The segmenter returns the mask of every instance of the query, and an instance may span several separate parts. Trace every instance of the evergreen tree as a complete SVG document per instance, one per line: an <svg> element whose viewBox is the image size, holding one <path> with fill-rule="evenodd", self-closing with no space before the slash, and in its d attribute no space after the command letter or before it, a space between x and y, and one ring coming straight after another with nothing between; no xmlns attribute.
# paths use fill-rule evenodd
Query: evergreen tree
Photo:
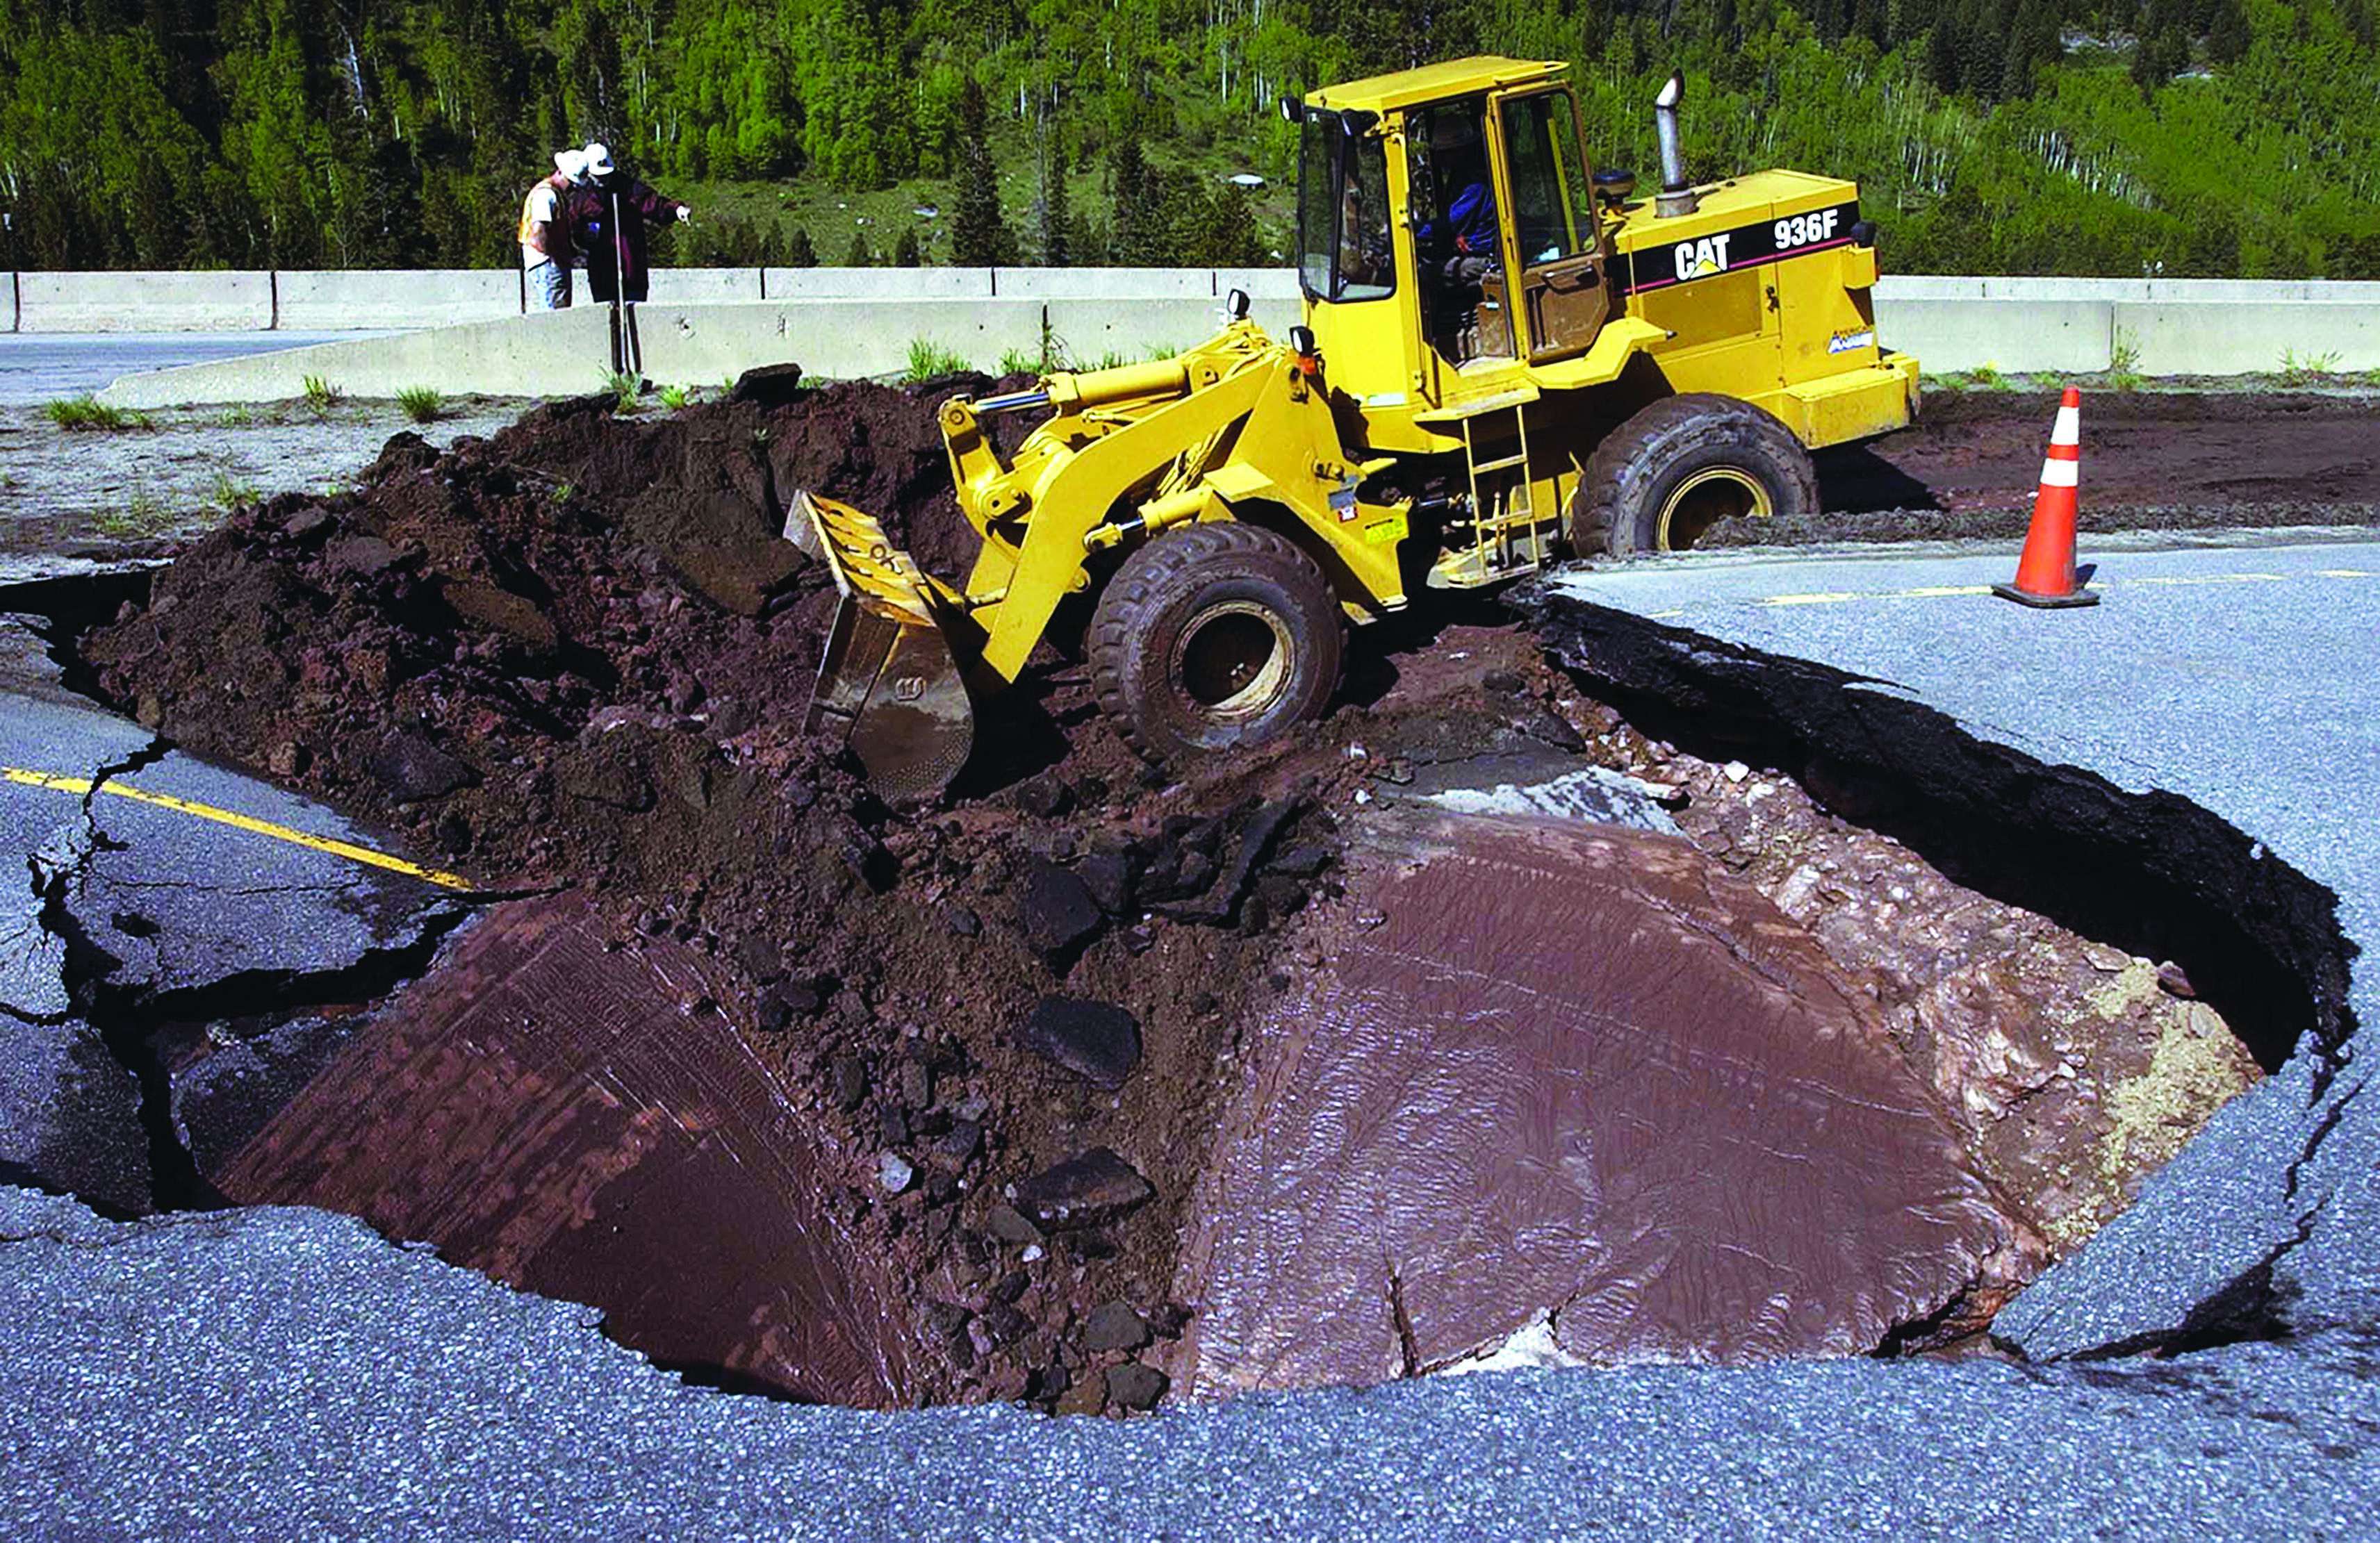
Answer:
<svg viewBox="0 0 2380 1543"><path fill-rule="evenodd" d="M784 266L795 268L811 268L818 265L818 256L811 238L806 228L797 225L793 227L785 243Z"/></svg>
<svg viewBox="0 0 2380 1543"><path fill-rule="evenodd" d="M2235 65L2246 56L2252 38L2244 10L2239 0L2222 0L2210 21L2206 36L2207 54L2214 62L2227 66Z"/></svg>
<svg viewBox="0 0 2380 1543"><path fill-rule="evenodd" d="M961 266L994 266L1006 261L1014 252L1014 239L1006 226L1001 209L997 176L988 142L988 107L980 86L970 78L960 99L953 159L953 261Z"/></svg>
<svg viewBox="0 0 2380 1543"><path fill-rule="evenodd" d="M1042 134L1038 157L1038 189L1035 206L1037 248L1040 265L1047 267L1070 266L1072 256L1069 241L1072 233L1068 202L1066 160L1057 128L1052 125Z"/></svg>
<svg viewBox="0 0 2380 1543"><path fill-rule="evenodd" d="M918 239L914 227L903 227L892 250L891 265L899 268L916 268L921 266L922 259Z"/></svg>
<svg viewBox="0 0 2380 1543"><path fill-rule="evenodd" d="M1125 134L1110 157L1108 177L1112 223L1107 249L1112 261L1124 265L1149 265L1155 222L1150 205L1148 169L1137 135Z"/></svg>
<svg viewBox="0 0 2380 1543"><path fill-rule="evenodd" d="M875 254L868 245L864 231L855 231L851 246L847 251L843 266L854 268L871 267L877 265Z"/></svg>
<svg viewBox="0 0 2380 1543"><path fill-rule="evenodd" d="M1936 88L1946 94L1954 94L1961 85L1959 68L1960 55L1951 19L1945 16L1937 22L1929 33L1925 56L1927 76Z"/></svg>

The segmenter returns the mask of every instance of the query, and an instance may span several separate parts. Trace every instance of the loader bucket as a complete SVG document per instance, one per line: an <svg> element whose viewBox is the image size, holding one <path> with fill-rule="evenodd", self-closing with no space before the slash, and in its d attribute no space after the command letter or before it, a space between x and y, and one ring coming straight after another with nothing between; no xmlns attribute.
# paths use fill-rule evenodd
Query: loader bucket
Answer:
<svg viewBox="0 0 2380 1543"><path fill-rule="evenodd" d="M845 741L865 767L870 785L890 802L936 797L958 773L971 752L975 711L944 622L945 597L889 539L879 521L855 508L799 491L791 501L784 535L829 567L840 599L804 725L805 733L832 733Z"/></svg>

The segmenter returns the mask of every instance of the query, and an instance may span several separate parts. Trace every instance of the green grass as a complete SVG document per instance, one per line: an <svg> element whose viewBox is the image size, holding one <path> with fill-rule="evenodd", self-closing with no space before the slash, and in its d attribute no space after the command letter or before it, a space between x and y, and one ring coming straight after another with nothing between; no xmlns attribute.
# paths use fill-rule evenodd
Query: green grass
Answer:
<svg viewBox="0 0 2380 1543"><path fill-rule="evenodd" d="M629 412L635 408L644 384L641 375L635 371L615 371L607 377L604 390L614 398L615 411Z"/></svg>
<svg viewBox="0 0 2380 1543"><path fill-rule="evenodd" d="M2277 379L2284 386L2299 386L2308 384L2336 372L2341 356L2336 351L2310 355L2301 359L2291 349L2285 348L2281 353Z"/></svg>
<svg viewBox="0 0 2380 1543"><path fill-rule="evenodd" d="M310 374L302 377L303 403L318 419L326 417L333 408L345 399L345 390L331 383L323 377Z"/></svg>
<svg viewBox="0 0 2380 1543"><path fill-rule="evenodd" d="M227 515L258 500L259 492L255 485L236 480L227 471L218 470L212 478L207 505Z"/></svg>
<svg viewBox="0 0 2380 1543"><path fill-rule="evenodd" d="M139 539L156 535L175 523L172 511L145 488L135 488L123 508L103 512L91 520L92 529L101 534L116 539Z"/></svg>
<svg viewBox="0 0 2380 1543"><path fill-rule="evenodd" d="M215 422L217 427L228 429L238 429L253 426L258 420L258 416L253 407L246 404L236 404L226 408L217 416Z"/></svg>
<svg viewBox="0 0 2380 1543"><path fill-rule="evenodd" d="M674 384L662 386L659 393L661 402L664 408L674 412L684 408L694 400L694 389L684 385Z"/></svg>
<svg viewBox="0 0 2380 1543"><path fill-rule="evenodd" d="M1059 366L1045 354L1030 353L1021 349L1010 348L1002 353L999 361L999 373L1004 376L1021 374L1045 374Z"/></svg>
<svg viewBox="0 0 2380 1543"><path fill-rule="evenodd" d="M2130 393L2137 390L2145 379L2139 370L2140 352L2134 335L2119 327L2114 332L2108 377L2110 385L2120 393Z"/></svg>
<svg viewBox="0 0 2380 1543"><path fill-rule="evenodd" d="M94 396L87 394L77 397L51 400L43 408L45 416L63 431L114 431L153 429L153 419L144 413L117 407L99 402Z"/></svg>
<svg viewBox="0 0 2380 1543"><path fill-rule="evenodd" d="M435 421L443 415L444 405L443 395L435 389L428 386L416 386L398 391L395 400L406 417L416 423L426 424Z"/></svg>
<svg viewBox="0 0 2380 1543"><path fill-rule="evenodd" d="M902 378L905 383L914 384L969 370L973 367L966 358L923 337L917 337L909 344L906 368Z"/></svg>

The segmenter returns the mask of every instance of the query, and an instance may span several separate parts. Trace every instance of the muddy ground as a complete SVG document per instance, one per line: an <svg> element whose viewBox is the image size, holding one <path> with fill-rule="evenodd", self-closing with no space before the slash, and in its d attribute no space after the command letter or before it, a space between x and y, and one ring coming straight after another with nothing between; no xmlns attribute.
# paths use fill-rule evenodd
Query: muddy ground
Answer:
<svg viewBox="0 0 2380 1543"><path fill-rule="evenodd" d="M80 683L183 748L251 769L393 829L495 890L571 892L600 949L674 959L819 1131L832 1171L818 1204L883 1270L922 1355L900 1394L927 1401L1023 1398L1069 1411L1142 1406L1162 1394L1164 1344L1189 1324L1175 1257L1222 1108L1250 1051L1245 1029L1319 960L1306 919L1342 901L1355 835L1415 779L1494 753L1604 767L1639 779L1704 856L1806 929L2022 1233L2034 1240L1989 1297L1887 1335L1910 1349L1976 1330L2006 1292L2099 1227L2256 1066L2179 969L2121 954L1954 883L1905 847L1828 811L1826 794L1761 768L1700 761L1643 734L1546 659L1493 600L1447 604L1361 638L1340 710L1280 744L1176 780L1142 765L1098 719L1079 668L1059 648L999 711L1002 728L943 808L889 811L830 752L795 733L832 606L822 574L776 537L790 491L810 486L877 512L930 570L953 573L966 550L930 412L940 392L758 381L733 401L630 423L596 400L553 405L444 450L401 433L341 493L287 493L237 511L79 644ZM1912 477L1994 479L2022 439L2028 489L2047 410L2024 401L2008 418L1945 412L1876 455ZM2274 414L2334 447L2324 487L2355 490L2350 420Z"/></svg>

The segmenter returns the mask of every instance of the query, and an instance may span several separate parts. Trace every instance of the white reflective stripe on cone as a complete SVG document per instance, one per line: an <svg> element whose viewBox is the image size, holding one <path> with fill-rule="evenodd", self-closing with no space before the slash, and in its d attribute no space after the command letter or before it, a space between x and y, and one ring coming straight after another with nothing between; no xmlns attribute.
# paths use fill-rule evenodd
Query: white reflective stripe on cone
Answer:
<svg viewBox="0 0 2380 1543"><path fill-rule="evenodd" d="M2041 487L2074 488L2079 485L2079 461L2045 460L2040 480Z"/></svg>
<svg viewBox="0 0 2380 1543"><path fill-rule="evenodd" d="M2052 444L2079 446L2079 408L2062 407L2058 409L2051 441Z"/></svg>

